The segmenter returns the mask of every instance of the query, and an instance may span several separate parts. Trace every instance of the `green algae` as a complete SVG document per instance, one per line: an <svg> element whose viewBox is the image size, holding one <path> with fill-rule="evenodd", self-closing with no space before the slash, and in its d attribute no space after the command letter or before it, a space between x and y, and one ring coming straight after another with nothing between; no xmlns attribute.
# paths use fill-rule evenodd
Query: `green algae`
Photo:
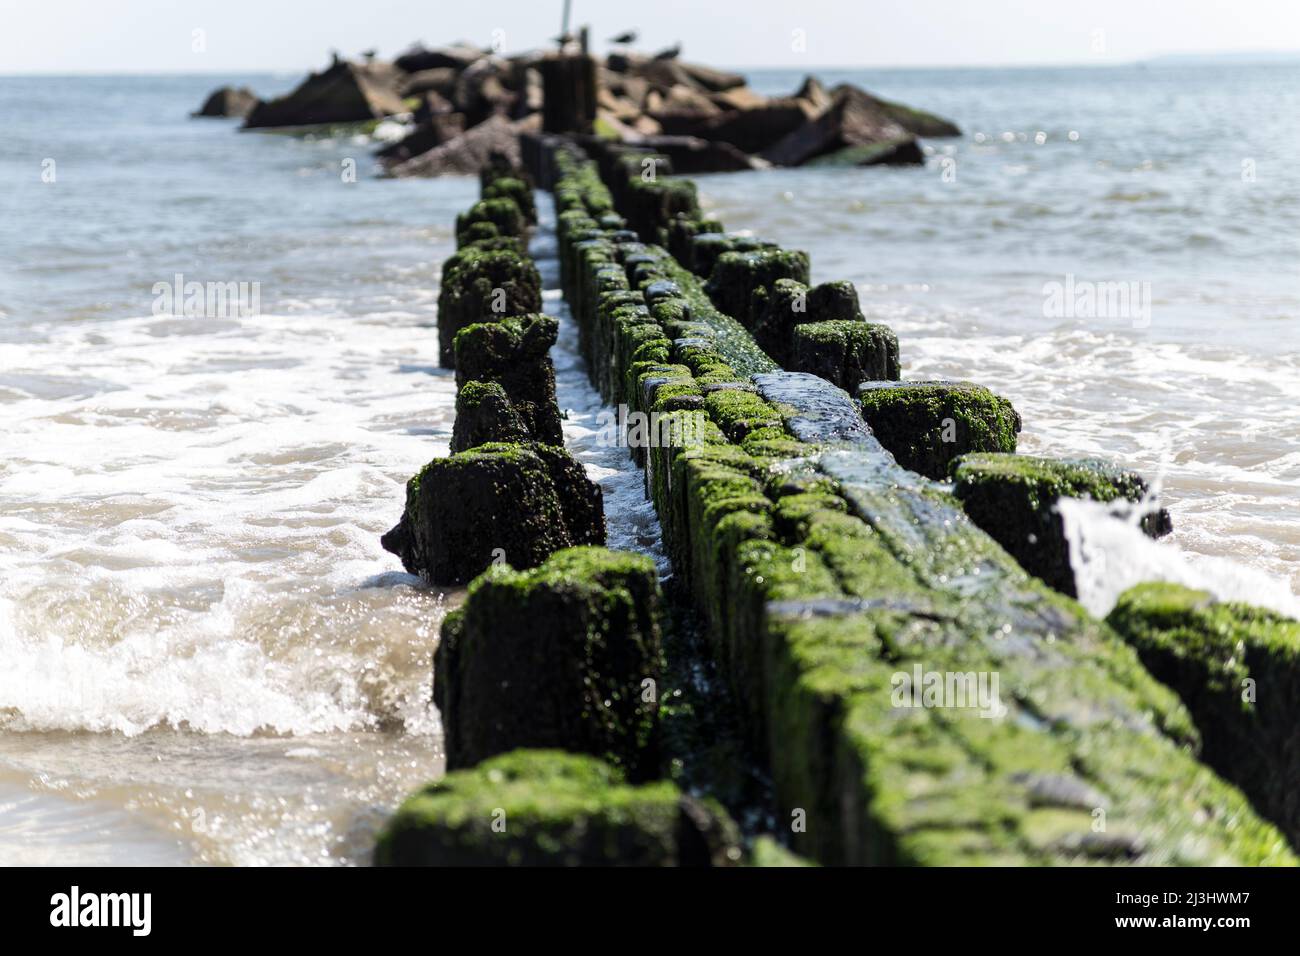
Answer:
<svg viewBox="0 0 1300 956"><path fill-rule="evenodd" d="M502 199L510 199L515 203L521 214L525 225L535 225L537 221L537 214L533 192L529 185L523 181L512 176L501 176L484 185L481 194L483 200ZM507 235L519 235L519 233L499 226L500 231ZM497 222L494 218L489 221ZM509 212L503 213L508 216Z"/></svg>
<svg viewBox="0 0 1300 956"><path fill-rule="evenodd" d="M1295 702L1300 699L1300 622L1259 607L1214 600L1210 594L1169 583L1146 583L1124 592L1106 620L1135 648L1152 676L1176 691L1190 710L1203 739L1202 759L1245 791L1261 814L1273 820L1287 834L1293 847L1300 847L1300 756L1296 746Z"/></svg>
<svg viewBox="0 0 1300 956"><path fill-rule="evenodd" d="M897 381L900 377L899 344L896 336L888 326L857 320L832 320L800 324L793 327L789 366L790 370L814 373L852 394L861 383L872 381Z"/></svg>
<svg viewBox="0 0 1300 956"><path fill-rule="evenodd" d="M530 436L528 424L511 401L504 388L497 382L483 382L475 380L464 383L457 392L455 417L450 445L452 454L489 442L517 442L527 440Z"/></svg>
<svg viewBox="0 0 1300 956"><path fill-rule="evenodd" d="M438 302L438 325L441 363L443 368L454 368L455 360L454 340L458 332L470 324L541 312L541 279L534 263L510 249L492 248L467 248L448 260L443 272Z"/></svg>
<svg viewBox="0 0 1300 956"><path fill-rule="evenodd" d="M508 195L492 198L484 198L475 203L469 210L458 215L456 222L456 233L458 245L462 245L482 235L482 230L471 236L470 229L477 223L488 223L495 227L495 235L519 237L523 235L527 227L527 221L524 214L516 200Z"/></svg>
<svg viewBox="0 0 1300 956"><path fill-rule="evenodd" d="M716 804L687 797L668 781L631 786L617 769L592 757L545 750L520 750L485 761L474 768L450 773L406 799L380 833L374 859L378 866L689 866L734 865L741 857L736 827Z"/></svg>
<svg viewBox="0 0 1300 956"><path fill-rule="evenodd" d="M1021 418L1008 401L971 382L867 382L857 390L863 416L875 436L903 467L935 480L946 479L952 460L970 452L1015 452Z"/></svg>
<svg viewBox="0 0 1300 956"><path fill-rule="evenodd" d="M505 561L517 568L535 567L556 551L579 544L603 544L605 531L600 487L586 480L584 468L562 448L536 443L486 443L445 458L434 459L407 483L406 505L400 523L382 538L383 547L400 557L406 570L436 584L465 584L494 563Z"/></svg>
<svg viewBox="0 0 1300 956"><path fill-rule="evenodd" d="M535 569L518 571L499 563L475 579L454 625L443 633L435 660L434 698L443 716L448 768L456 769L519 747L558 748L592 754L624 769L632 779L647 779L657 771L657 687L662 679L661 631L664 608L651 558L592 546L560 550ZM516 698L526 693L529 705L521 707Z"/></svg>
<svg viewBox="0 0 1300 956"><path fill-rule="evenodd" d="M736 319L748 330L754 327L757 314L754 299L757 290L771 287L780 279L794 280L806 286L809 282L810 267L808 253L772 248L749 251L731 251L721 254L716 260L706 286L707 293L719 311Z"/></svg>
<svg viewBox="0 0 1300 956"><path fill-rule="evenodd" d="M558 337L558 323L554 318L537 313L518 316L505 316L496 321L473 323L458 330L453 342L458 390L470 381L493 382L501 385L514 411L525 427L527 439L554 445L563 445L560 411L556 402L554 368L548 353Z"/></svg>

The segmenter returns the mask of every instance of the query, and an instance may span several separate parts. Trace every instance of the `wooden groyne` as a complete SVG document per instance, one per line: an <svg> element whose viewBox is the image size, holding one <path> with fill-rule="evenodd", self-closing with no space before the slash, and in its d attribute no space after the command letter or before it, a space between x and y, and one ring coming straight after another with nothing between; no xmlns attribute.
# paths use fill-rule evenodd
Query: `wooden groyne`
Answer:
<svg viewBox="0 0 1300 956"><path fill-rule="evenodd" d="M1287 839L1266 819L1293 821L1276 779L1262 784L1221 756L1251 725L1211 736L1197 696L1212 679L1222 641L1198 651L1205 666L1165 676L1170 644L1130 601L1121 636L1048 584L1064 544L1052 531L1052 495L1141 500L1137 478L1090 463L1055 463L1013 455L1021 420L1006 401L974 383L899 383L899 341L888 328L865 321L849 283L812 284L807 254L730 234L700 210L693 183L671 177L666 158L585 138L537 135L522 143L529 174L554 194L562 285L592 382L610 403L678 425L667 434L692 436L636 449L673 563L674 587L664 596L646 559L573 544L599 542L590 496L539 411L552 325L520 294L515 315L495 315L451 300L460 415L477 415L462 447L413 478L404 518L387 538L409 568L438 583L474 579L466 606L446 619L434 673L452 773L407 801L382 834L376 860L393 863L514 863L789 864L796 854L824 864L1295 864ZM666 739L663 675L683 666L667 638L673 601L689 604L704 625L705 654L731 691L754 770L771 781L770 806L738 826L717 792L685 792L672 772L687 742ZM447 264L459 296L500 302L495 281L530 287L519 197L493 194L458 229L460 261ZM1285 622L1250 620L1252 647L1297 638ZM1250 667L1276 686L1293 674L1275 651ZM471 355L500 355L480 378L461 380ZM1033 542L1006 527L1046 529ZM1152 511L1150 531L1167 529L1167 517Z"/></svg>

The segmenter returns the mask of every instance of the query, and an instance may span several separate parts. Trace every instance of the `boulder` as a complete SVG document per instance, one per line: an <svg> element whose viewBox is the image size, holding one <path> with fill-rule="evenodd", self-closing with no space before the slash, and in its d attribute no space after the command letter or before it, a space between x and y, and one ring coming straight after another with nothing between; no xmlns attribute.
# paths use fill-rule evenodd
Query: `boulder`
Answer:
<svg viewBox="0 0 1300 956"><path fill-rule="evenodd" d="M677 64L680 68L693 83L702 89L715 93L721 93L746 86L746 79L742 74L719 70L698 64L694 64L678 60Z"/></svg>
<svg viewBox="0 0 1300 956"><path fill-rule="evenodd" d="M885 111L877 99L853 87L839 87L828 107L762 152L763 158L777 165L797 166L821 156L854 147L887 145L900 148L915 139L910 132Z"/></svg>
<svg viewBox="0 0 1300 956"><path fill-rule="evenodd" d="M647 55L628 50L610 52L607 56L605 62L606 69L616 74L634 74L644 68L651 58Z"/></svg>
<svg viewBox="0 0 1300 956"><path fill-rule="evenodd" d="M909 132L917 136L927 138L939 138L960 136L961 132L955 123L937 115L901 104L881 99L849 84L841 84L831 91L832 98L844 91L855 97L863 97L875 103L880 110Z"/></svg>
<svg viewBox="0 0 1300 956"><path fill-rule="evenodd" d="M434 113L419 121L414 130L401 139L385 146L375 153L382 165L389 167L399 165L462 134L464 130L465 116L458 113Z"/></svg>
<svg viewBox="0 0 1300 956"><path fill-rule="evenodd" d="M466 68L485 55L482 50L465 41L451 46L429 49L418 45L395 59L394 63L397 68L407 73L414 73L441 68L450 68L458 72Z"/></svg>
<svg viewBox="0 0 1300 956"><path fill-rule="evenodd" d="M1138 474L1100 460L1058 460L1010 454L971 454L957 459L951 467L955 494L972 520L1007 550L1025 569L1070 598L1078 596L1067 540L1058 505L1062 498L1086 498L1103 503L1115 503L1123 513L1146 497L1148 485ZM1167 510L1153 507L1142 519L1144 531L1157 538L1172 530Z"/></svg>
<svg viewBox="0 0 1300 956"><path fill-rule="evenodd" d="M455 111L449 99L433 90L428 90L416 96L418 103L413 112L413 117L418 123L435 116L452 115ZM457 114L462 118L459 124L461 133L466 127L464 114Z"/></svg>
<svg viewBox="0 0 1300 956"><path fill-rule="evenodd" d="M848 147L810 160L806 165L812 167L836 167L888 165L892 166L915 165L923 165L925 160L924 153L919 144L913 137L897 141L874 143Z"/></svg>
<svg viewBox="0 0 1300 956"><path fill-rule="evenodd" d="M434 662L434 701L443 718L447 768L454 771L516 748L558 748L608 759L634 779L652 778L657 772L658 685L662 682L662 622L665 611L652 558L594 547L559 550L534 570L515 570L501 563L473 581L464 605L445 619Z"/></svg>
<svg viewBox="0 0 1300 956"><path fill-rule="evenodd" d="M725 111L736 110L748 110L763 106L768 102L768 98L754 91L745 85L724 92L709 94L710 101Z"/></svg>
<svg viewBox="0 0 1300 956"><path fill-rule="evenodd" d="M557 550L583 544L604 545L605 531L601 488L587 479L583 467L562 448L541 444L519 443L487 443L444 458L434 459L407 483L405 507L400 522L380 539L383 547L400 558L405 569L436 585L464 585L495 563L505 562L518 569L536 567Z"/></svg>
<svg viewBox="0 0 1300 956"><path fill-rule="evenodd" d="M534 314L475 323L461 329L454 338L457 387L464 388L468 382L495 382L502 386L514 412L523 423L529 439L554 445L563 445L561 418L556 401L554 368L548 353L558 336L558 322L549 316Z"/></svg>
<svg viewBox="0 0 1300 956"><path fill-rule="evenodd" d="M496 114L458 136L426 152L393 167L389 172L396 177L456 175L473 175L479 171L493 152L504 153L516 165L520 163L519 134L526 131L535 131L541 127L536 116L514 122Z"/></svg>
<svg viewBox="0 0 1300 956"><path fill-rule="evenodd" d="M832 98L823 85L816 77L810 75L805 77L800 89L795 92L794 97L809 104L815 112L820 113L829 107L832 102Z"/></svg>
<svg viewBox="0 0 1300 956"><path fill-rule="evenodd" d="M705 88L695 81L679 62L669 59L652 59L639 65L633 72L647 81L650 85L666 95L670 91L675 89L688 90L703 94Z"/></svg>
<svg viewBox="0 0 1300 956"><path fill-rule="evenodd" d="M809 121L814 114L812 107L803 99L769 100L749 108L733 109L723 114L709 118L697 127L695 134L709 140L727 143L747 153L761 153Z"/></svg>
<svg viewBox="0 0 1300 956"><path fill-rule="evenodd" d="M601 69L599 76L601 89L607 90L618 97L626 98L636 104L639 108L643 108L651 86L648 81L641 77L628 74L615 73L606 69Z"/></svg>
<svg viewBox="0 0 1300 956"><path fill-rule="evenodd" d="M726 142L711 142L706 139L692 136L662 135L642 135L632 130L624 141L632 145L646 148L669 158L674 172L686 175L716 172L726 172L765 168L766 164Z"/></svg>
<svg viewBox="0 0 1300 956"><path fill-rule="evenodd" d="M620 122L629 123L634 121L642 114L640 105L631 99L616 94L605 88L601 88L597 94L598 116L602 111Z"/></svg>
<svg viewBox="0 0 1300 956"><path fill-rule="evenodd" d="M229 117L244 118L252 111L259 101L257 96L249 89L245 87L236 88L228 86L223 86L212 92L199 110L191 114L194 117Z"/></svg>
<svg viewBox="0 0 1300 956"><path fill-rule="evenodd" d="M894 382L878 381L862 383L857 393L865 420L877 440L890 452L901 466L937 481L947 478L952 460L972 452L1015 452L1022 420L1009 401L974 383L957 381Z"/></svg>
<svg viewBox="0 0 1300 956"><path fill-rule="evenodd" d="M379 835L374 859L377 866L728 866L741 859L739 831L716 802L689 797L667 780L633 787L617 769L591 756L553 751L520 750L493 758L472 769L454 771L406 799Z"/></svg>
<svg viewBox="0 0 1300 956"><path fill-rule="evenodd" d="M474 126L489 116L496 114L508 115L512 110L517 95L506 87L504 79L508 72L508 64L496 57L483 57L461 72L457 77L450 99L455 109L466 114L470 127Z"/></svg>
<svg viewBox="0 0 1300 956"><path fill-rule="evenodd" d="M405 75L400 82L399 91L403 97L416 96L432 92L449 101L455 89L458 70L450 67L440 67Z"/></svg>
<svg viewBox="0 0 1300 956"><path fill-rule="evenodd" d="M246 117L243 128L260 128L370 121L406 111L406 106L391 84L390 68L385 64L370 63L362 64L339 60L322 73L313 73L290 93L272 100L260 102Z"/></svg>

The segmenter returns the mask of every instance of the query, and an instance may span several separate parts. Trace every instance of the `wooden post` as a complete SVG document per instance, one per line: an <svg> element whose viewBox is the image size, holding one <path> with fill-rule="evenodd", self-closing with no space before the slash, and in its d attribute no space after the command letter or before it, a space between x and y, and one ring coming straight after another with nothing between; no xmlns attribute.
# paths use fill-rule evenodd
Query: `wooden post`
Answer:
<svg viewBox="0 0 1300 956"><path fill-rule="evenodd" d="M543 130L552 133L591 133L596 115L598 73L595 58L585 53L571 54L561 52L545 57L539 65L543 80Z"/></svg>

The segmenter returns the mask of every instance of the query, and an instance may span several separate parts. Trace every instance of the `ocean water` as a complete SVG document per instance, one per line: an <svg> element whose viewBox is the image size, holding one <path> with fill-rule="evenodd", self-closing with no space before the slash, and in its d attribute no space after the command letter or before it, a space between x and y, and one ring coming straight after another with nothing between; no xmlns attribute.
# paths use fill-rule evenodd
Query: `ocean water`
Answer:
<svg viewBox="0 0 1300 956"><path fill-rule="evenodd" d="M441 771L439 722L429 700L432 645L442 615L462 594L420 586L377 541L400 514L405 478L446 450L453 416L453 377L437 368L437 266L453 250L452 220L477 194L476 180L386 181L372 178L370 138L347 133L309 137L237 132L231 122L187 118L213 86L236 81L267 95L292 85L295 76L0 78L0 114L8 118L0 159L0 677L0 862L364 863L376 824L404 793ZM1159 479L1177 529L1168 550L1125 572L1234 580L1237 595L1285 602L1300 589L1300 170L1293 162L1300 68L1275 66L825 73L957 120L962 138L933 141L925 168L773 171L699 177L703 200L728 224L811 252L815 279L857 282L866 312L899 332L905 378L971 378L1010 398L1025 418L1022 451L1117 458ZM615 543L661 555L636 471L595 439L600 405L585 384L569 329L555 352L567 437L607 493ZM159 292L182 281L257 284L257 313L191 317L158 309ZM1050 308L1050 284L1124 283L1136 290L1121 315ZM802 77L772 70L751 75L764 92L792 91ZM1109 567L1129 552L1118 535Z"/></svg>

